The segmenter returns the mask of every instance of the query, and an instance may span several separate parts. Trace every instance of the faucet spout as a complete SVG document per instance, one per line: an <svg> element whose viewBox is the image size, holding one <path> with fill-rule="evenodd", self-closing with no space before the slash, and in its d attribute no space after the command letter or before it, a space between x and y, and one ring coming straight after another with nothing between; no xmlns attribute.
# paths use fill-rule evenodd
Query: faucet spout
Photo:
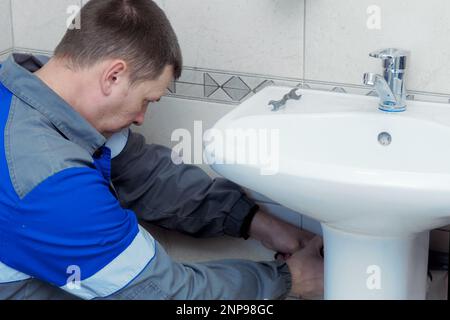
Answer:
<svg viewBox="0 0 450 320"><path fill-rule="evenodd" d="M371 73L364 73L363 84L373 86L378 95L380 99L380 104L379 108L384 111L396 111L398 112L406 110L406 105L402 99L399 100L393 92L389 85L383 76L377 74Z"/></svg>

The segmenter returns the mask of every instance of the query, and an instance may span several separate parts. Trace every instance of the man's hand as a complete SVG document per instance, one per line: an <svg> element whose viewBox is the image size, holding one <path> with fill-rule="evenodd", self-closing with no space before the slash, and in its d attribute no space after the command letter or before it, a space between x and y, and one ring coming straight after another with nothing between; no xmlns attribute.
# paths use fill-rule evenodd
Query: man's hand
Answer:
<svg viewBox="0 0 450 320"><path fill-rule="evenodd" d="M295 253L289 258L286 261L291 273L292 285L291 294L297 298L308 299L319 299L323 298L324 284L324 262L321 253L321 249L323 245L322 238L317 236L307 243L306 247Z"/></svg>
<svg viewBox="0 0 450 320"><path fill-rule="evenodd" d="M263 245L269 249L283 254L283 258L287 258L293 253L305 247L306 243L314 237L314 234L304 230L302 230L292 225L266 213L260 210L255 215L251 223L249 231L250 236L260 241Z"/></svg>

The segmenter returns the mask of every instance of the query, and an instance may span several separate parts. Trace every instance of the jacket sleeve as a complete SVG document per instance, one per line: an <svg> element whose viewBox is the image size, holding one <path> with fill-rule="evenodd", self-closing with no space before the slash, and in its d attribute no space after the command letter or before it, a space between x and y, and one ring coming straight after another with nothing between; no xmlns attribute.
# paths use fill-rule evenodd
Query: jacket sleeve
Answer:
<svg viewBox="0 0 450 320"><path fill-rule="evenodd" d="M141 220L153 223L165 228L179 231L197 237L211 237L225 235L248 238L247 232L252 219L259 207L246 196L243 190L236 184L223 178L212 179L202 170L196 166L184 164L176 165L172 160L172 151L168 148L160 145L146 144L143 136L129 131L126 145L120 153L112 159L112 181L118 193L122 206L133 210Z"/></svg>
<svg viewBox="0 0 450 320"><path fill-rule="evenodd" d="M156 242L156 255L151 264L147 266L141 274L122 290L106 298L109 299L132 300L246 300L286 299L292 285L291 275L287 263L278 261L256 262L236 259L222 260L210 262L185 264L174 262L166 253L160 245Z"/></svg>

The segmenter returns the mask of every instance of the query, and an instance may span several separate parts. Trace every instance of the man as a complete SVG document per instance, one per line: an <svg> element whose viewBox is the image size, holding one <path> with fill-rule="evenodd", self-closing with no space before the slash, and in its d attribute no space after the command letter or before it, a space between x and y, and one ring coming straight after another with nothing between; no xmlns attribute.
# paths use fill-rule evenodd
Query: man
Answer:
<svg viewBox="0 0 450 320"><path fill-rule="evenodd" d="M180 76L182 66L180 49L175 34L163 12L151 0L92 0L80 11L81 29L68 30L50 61L28 55L12 55L0 69L0 170L0 298L27 299L56 299L71 298L94 299L269 299L284 298L289 293L305 297L320 295L323 284L323 262L320 254L321 238L316 238L262 212L237 185L224 179L211 180L204 172L193 166L172 164L170 150L161 146L145 144L143 137L128 130L129 125L142 125L148 104L159 100L172 80ZM146 230L139 226L137 218L199 237L210 237L226 234L238 237L254 237L271 249L285 254L287 261L255 262L243 260L227 260L194 264L175 263Z"/></svg>

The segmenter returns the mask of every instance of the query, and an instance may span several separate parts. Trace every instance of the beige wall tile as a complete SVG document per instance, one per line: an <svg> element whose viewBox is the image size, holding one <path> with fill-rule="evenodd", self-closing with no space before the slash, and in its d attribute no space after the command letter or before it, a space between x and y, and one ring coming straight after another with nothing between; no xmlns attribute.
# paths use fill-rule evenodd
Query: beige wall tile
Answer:
<svg viewBox="0 0 450 320"><path fill-rule="evenodd" d="M1 32L0 33L0 53L12 48L13 44L12 33L10 13L11 12L10 5L10 0L0 0L0 28Z"/></svg>
<svg viewBox="0 0 450 320"><path fill-rule="evenodd" d="M15 47L49 51L53 51L56 46L59 42L67 29L67 21L72 14L66 12L70 6L76 6L80 7L81 3L80 0L12 0L13 16L13 27L14 31Z"/></svg>
<svg viewBox="0 0 450 320"><path fill-rule="evenodd" d="M177 32L187 66L195 67L300 78L302 74L303 48L303 30L304 0L230 0L226 1L220 0L161 0L157 1L167 14Z"/></svg>
<svg viewBox="0 0 450 320"><path fill-rule="evenodd" d="M318 1L310 0L306 2L305 65L305 78L310 79L355 84L362 84L362 76L364 72L372 71L381 72L381 62L369 57L368 53L379 48L394 47L400 47L411 51L411 56L408 68L407 89L450 94L450 42L448 38L450 31L450 21L447 16L450 11L450 2L446 0L431 0L426 2L419 0L351 0L342 1L324 0ZM367 14L367 7L377 5L381 11L381 29L369 29L367 25L368 19L374 15Z"/></svg>

